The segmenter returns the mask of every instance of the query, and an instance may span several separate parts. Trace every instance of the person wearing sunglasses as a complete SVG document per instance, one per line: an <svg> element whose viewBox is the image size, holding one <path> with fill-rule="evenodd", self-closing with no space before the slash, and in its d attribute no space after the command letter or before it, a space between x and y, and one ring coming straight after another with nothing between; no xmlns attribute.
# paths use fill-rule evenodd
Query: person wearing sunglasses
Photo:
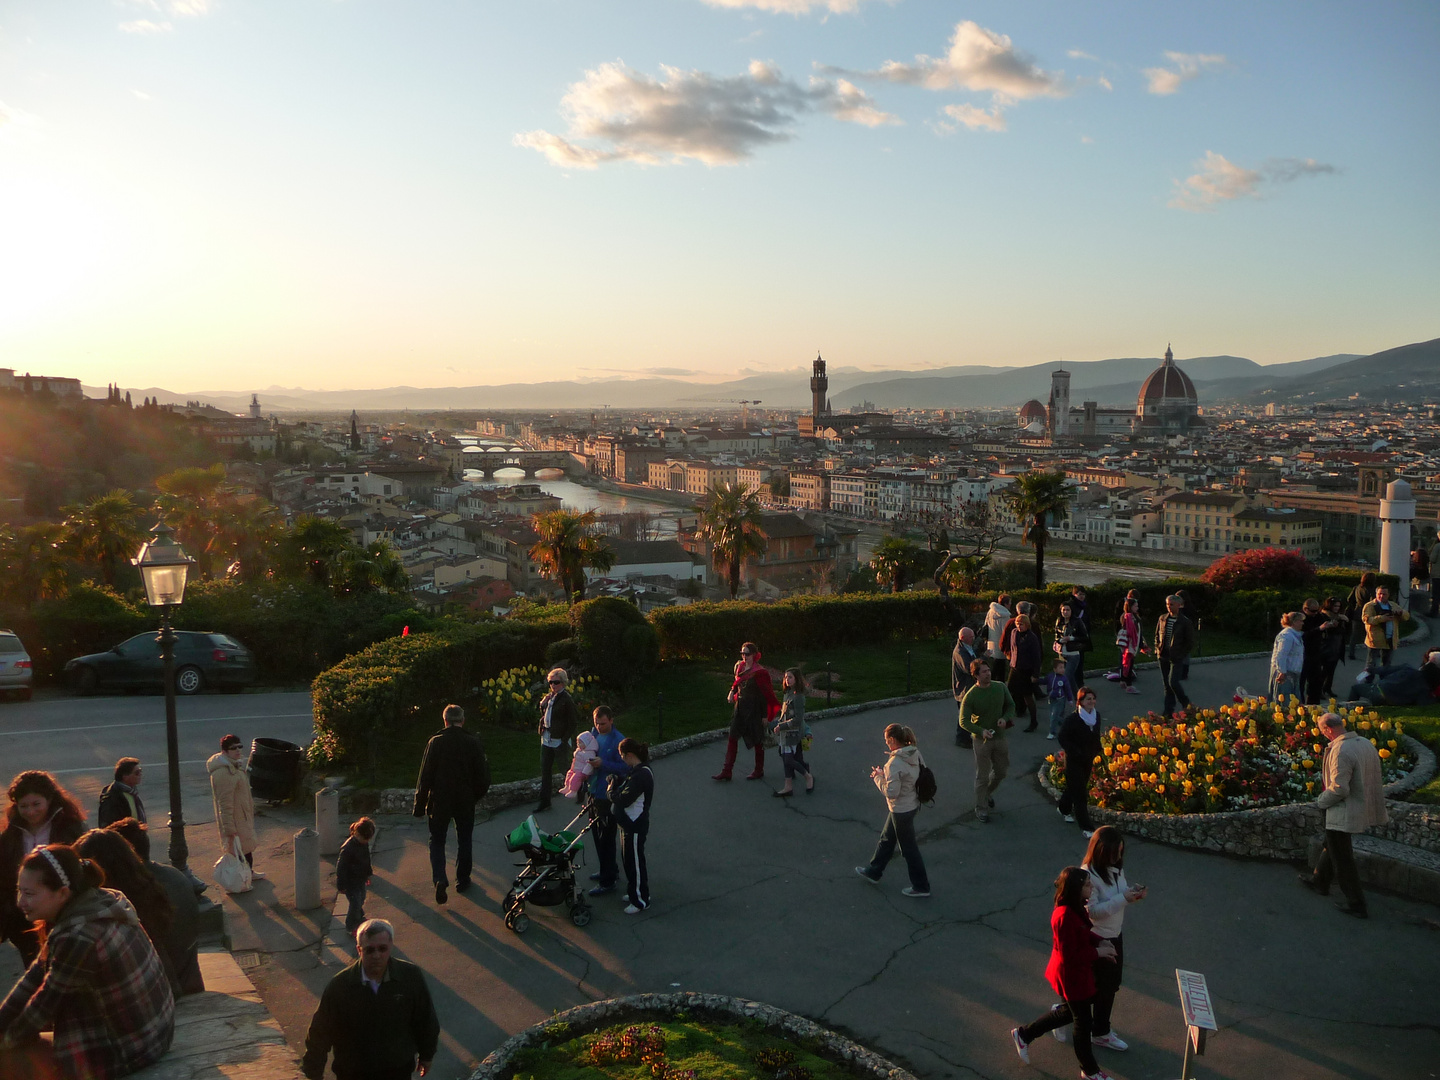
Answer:
<svg viewBox="0 0 1440 1080"><path fill-rule="evenodd" d="M730 781L738 752L739 741L743 739L747 748L752 748L755 756L754 770L745 779L763 779L765 755L764 737L767 724L780 712L780 704L776 697L771 676L761 662L760 651L753 642L745 642L741 649L741 659L734 667L734 679L727 699L733 707L725 760L720 772L712 776L715 780Z"/></svg>

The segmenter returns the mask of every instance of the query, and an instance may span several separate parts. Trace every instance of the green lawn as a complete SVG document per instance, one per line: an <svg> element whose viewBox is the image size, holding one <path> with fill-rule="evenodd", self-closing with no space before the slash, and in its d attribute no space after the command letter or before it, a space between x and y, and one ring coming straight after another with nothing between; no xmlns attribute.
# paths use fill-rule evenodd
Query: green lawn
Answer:
<svg viewBox="0 0 1440 1080"><path fill-rule="evenodd" d="M1382 707L1375 710L1383 716L1398 719L1403 722L1406 732L1440 755L1440 706L1411 706L1407 707ZM1408 801L1440 805L1440 775L1410 795Z"/></svg>
<svg viewBox="0 0 1440 1080"><path fill-rule="evenodd" d="M814 685L823 686L827 663L833 679L831 705L844 705L949 688L952 639L944 638L821 649L788 650L774 647L763 654L765 665L778 672L797 666ZM628 736L655 743L728 725L731 710L726 700L733 662L664 662L621 700L612 700L618 728ZM479 726L496 784L537 776L539 764L538 740L534 730L486 725ZM357 768L356 780L369 787L404 787L413 785L425 742L440 726L438 718L433 728L416 728L386 741L380 750L376 769ZM1270 643L1206 628L1198 655L1216 655L1266 650ZM1104 633L1087 660L1087 667L1118 667L1119 651ZM808 697L809 710L826 708L824 693Z"/></svg>

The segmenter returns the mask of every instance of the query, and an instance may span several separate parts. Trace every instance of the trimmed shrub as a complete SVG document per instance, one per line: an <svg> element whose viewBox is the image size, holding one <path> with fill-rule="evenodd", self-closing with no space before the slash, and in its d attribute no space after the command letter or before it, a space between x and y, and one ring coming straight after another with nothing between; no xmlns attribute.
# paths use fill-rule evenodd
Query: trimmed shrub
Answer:
<svg viewBox="0 0 1440 1080"><path fill-rule="evenodd" d="M1279 588L1304 585L1313 581L1316 575L1314 566L1299 553L1271 547L1264 549L1255 549L1226 556L1213 562L1202 575L1202 580L1224 590Z"/></svg>
<svg viewBox="0 0 1440 1080"><path fill-rule="evenodd" d="M20 635L32 659L36 679L41 682L59 679L68 660L78 656L107 650L131 636L148 631L158 633L160 619L146 604L131 602L105 586L81 583L62 598L38 602L29 612L12 617L0 614L0 622Z"/></svg>
<svg viewBox="0 0 1440 1080"><path fill-rule="evenodd" d="M637 678L652 670L658 662L659 654L655 631L634 604L616 598L602 597L579 603L570 608L569 619L578 648L578 658L583 669L609 686L622 689L633 684Z"/></svg>
<svg viewBox="0 0 1440 1080"><path fill-rule="evenodd" d="M505 621L470 624L448 622L433 632L390 638L360 651L320 674L311 685L317 736L310 750L311 763L318 766L343 762L375 764L383 744L407 735L417 723L433 729L438 723L438 711L446 703L469 698L481 682L505 671L543 662L546 646L564 636L567 626L553 622L539 626Z"/></svg>

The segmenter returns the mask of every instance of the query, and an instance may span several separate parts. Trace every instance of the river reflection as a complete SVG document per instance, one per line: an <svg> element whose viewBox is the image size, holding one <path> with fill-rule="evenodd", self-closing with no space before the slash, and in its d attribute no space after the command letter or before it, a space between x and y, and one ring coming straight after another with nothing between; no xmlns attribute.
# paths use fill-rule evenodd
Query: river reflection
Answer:
<svg viewBox="0 0 1440 1080"><path fill-rule="evenodd" d="M522 469L498 469L492 482L495 487L508 487L523 483L538 483L542 490L561 499L565 508L583 511L593 510L602 514L631 513L646 513L663 516L656 524L660 536L673 536L676 532L676 517L680 511L675 506L626 494L621 494L600 490L566 479L562 470L541 469L533 480L526 478ZM486 483L481 473L476 470L465 470L464 480Z"/></svg>

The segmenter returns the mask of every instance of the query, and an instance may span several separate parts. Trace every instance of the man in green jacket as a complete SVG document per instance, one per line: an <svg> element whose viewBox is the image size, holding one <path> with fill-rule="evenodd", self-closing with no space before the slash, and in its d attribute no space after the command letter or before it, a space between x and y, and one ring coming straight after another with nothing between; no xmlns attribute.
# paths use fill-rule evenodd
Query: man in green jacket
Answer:
<svg viewBox="0 0 1440 1080"><path fill-rule="evenodd" d="M422 1078L428 1073L437 1049L440 1030L438 1018L425 978L417 966L391 956L394 933L391 923L380 919L369 919L356 932L358 960L333 977L325 989L307 1035L302 1070L307 1080L322 1080L327 1056L334 1050L333 1071L338 1080L409 1080L416 1068Z"/></svg>
<svg viewBox="0 0 1440 1080"><path fill-rule="evenodd" d="M990 665L983 659L976 659L970 667L976 683L966 691L959 704L959 725L972 736L975 767L975 806L977 819L982 822L989 822L989 810L994 807L993 793L1008 773L1009 755L1005 730L1013 727L1016 710L1012 695L1004 684L992 681Z"/></svg>

